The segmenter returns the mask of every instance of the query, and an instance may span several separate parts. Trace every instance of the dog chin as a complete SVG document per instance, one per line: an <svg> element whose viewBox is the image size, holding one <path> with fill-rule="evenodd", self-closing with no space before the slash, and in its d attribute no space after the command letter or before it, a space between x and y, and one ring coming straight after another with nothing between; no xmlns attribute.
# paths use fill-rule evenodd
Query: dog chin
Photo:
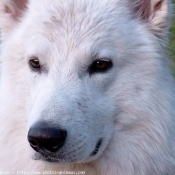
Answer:
<svg viewBox="0 0 175 175"><path fill-rule="evenodd" d="M73 163L74 163L74 161L66 160L63 158L58 158L53 156L49 156L38 154L40 153L35 153L32 157L32 159L37 160L43 161L49 163L55 164L59 165L57 164L62 165L67 165Z"/></svg>

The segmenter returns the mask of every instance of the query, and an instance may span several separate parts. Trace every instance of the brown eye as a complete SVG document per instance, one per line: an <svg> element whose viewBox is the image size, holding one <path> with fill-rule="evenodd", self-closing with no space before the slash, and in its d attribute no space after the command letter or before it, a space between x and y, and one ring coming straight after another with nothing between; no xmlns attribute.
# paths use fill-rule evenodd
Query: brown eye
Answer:
<svg viewBox="0 0 175 175"><path fill-rule="evenodd" d="M94 63L90 66L89 71L90 74L97 73L102 73L107 71L112 68L112 62L109 60L98 60L94 62L92 62Z"/></svg>
<svg viewBox="0 0 175 175"><path fill-rule="evenodd" d="M40 63L38 59L36 58L34 58L29 61L31 68L36 69L40 69Z"/></svg>
<svg viewBox="0 0 175 175"><path fill-rule="evenodd" d="M96 68L100 70L106 69L108 66L109 62L107 61L100 61L100 60L96 62Z"/></svg>

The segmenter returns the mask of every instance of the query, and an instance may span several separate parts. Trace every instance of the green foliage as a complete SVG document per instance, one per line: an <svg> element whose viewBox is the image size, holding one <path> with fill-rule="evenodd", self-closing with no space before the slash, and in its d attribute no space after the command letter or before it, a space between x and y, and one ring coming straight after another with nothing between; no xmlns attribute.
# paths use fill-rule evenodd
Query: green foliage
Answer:
<svg viewBox="0 0 175 175"><path fill-rule="evenodd" d="M172 68L175 76L175 14L173 14L174 17L172 21L172 26L170 30L170 41L168 49L169 49L169 54L170 58L172 61ZM172 1L175 6L175 0ZM174 7L174 11L175 13L175 9Z"/></svg>

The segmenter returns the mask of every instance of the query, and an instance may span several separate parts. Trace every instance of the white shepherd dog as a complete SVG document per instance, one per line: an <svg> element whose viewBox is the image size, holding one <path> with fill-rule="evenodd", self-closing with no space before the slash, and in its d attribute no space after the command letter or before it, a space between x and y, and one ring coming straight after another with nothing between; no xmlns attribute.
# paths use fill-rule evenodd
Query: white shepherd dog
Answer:
<svg viewBox="0 0 175 175"><path fill-rule="evenodd" d="M37 172L51 174L62 171L71 171L66 174L75 173L80 174L84 172L88 175L175 175L175 84L169 68L166 51L167 35L171 19L171 2L167 0L0 0L0 26L2 30L0 96L0 170L1 174L9 173L10 175L24 173L33 174Z"/></svg>

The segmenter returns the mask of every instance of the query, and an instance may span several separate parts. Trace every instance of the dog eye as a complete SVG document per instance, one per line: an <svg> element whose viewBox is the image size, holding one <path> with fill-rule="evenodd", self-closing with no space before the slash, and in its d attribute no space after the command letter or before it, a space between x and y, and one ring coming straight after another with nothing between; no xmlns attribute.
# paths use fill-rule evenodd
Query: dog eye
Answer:
<svg viewBox="0 0 175 175"><path fill-rule="evenodd" d="M39 58L32 58L32 60L31 58L29 62L32 69L40 69L40 63L38 59Z"/></svg>
<svg viewBox="0 0 175 175"><path fill-rule="evenodd" d="M91 66L90 65L89 72L90 74L97 73L102 73L107 71L112 68L112 61L108 60L96 60L96 62L95 60Z"/></svg>

